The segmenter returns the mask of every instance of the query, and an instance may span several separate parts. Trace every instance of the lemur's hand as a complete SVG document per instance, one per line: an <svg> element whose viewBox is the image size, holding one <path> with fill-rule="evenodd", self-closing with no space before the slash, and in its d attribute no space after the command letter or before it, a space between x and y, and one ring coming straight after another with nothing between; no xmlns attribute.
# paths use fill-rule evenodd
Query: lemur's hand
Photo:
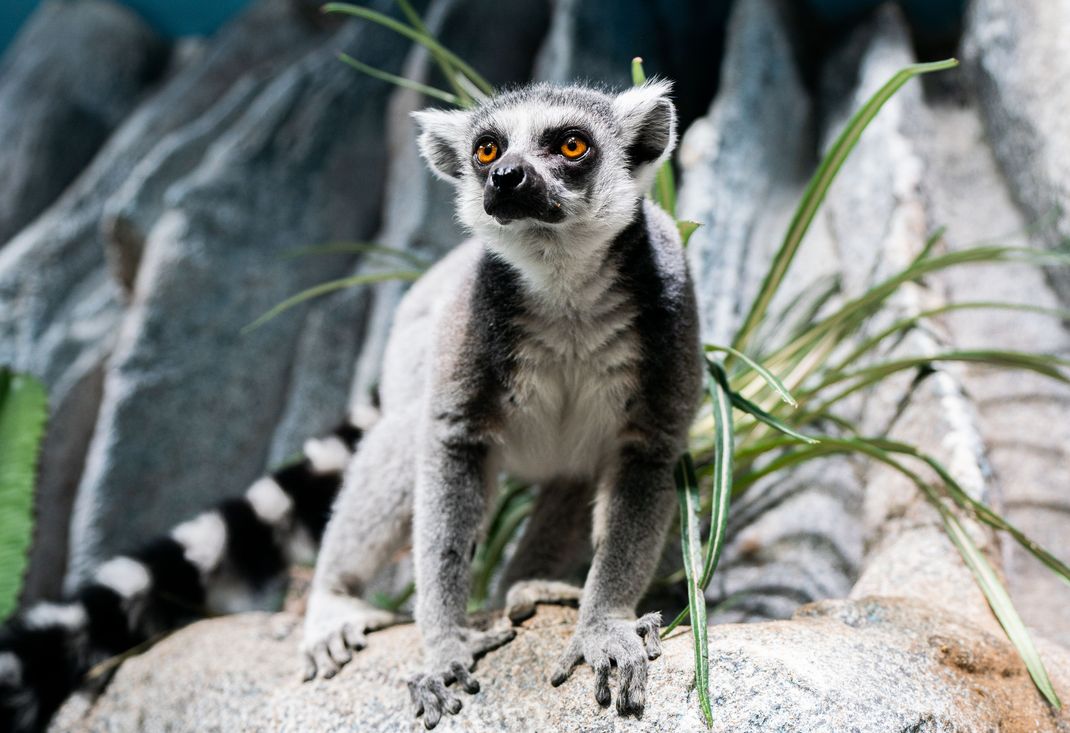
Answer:
<svg viewBox="0 0 1070 733"><path fill-rule="evenodd" d="M352 652L361 650L367 645L366 633L405 621L404 617L375 607L357 598L321 590L314 590L310 596L304 626L302 653L304 657L304 680L309 681L316 677L331 678L347 663L352 659Z"/></svg>
<svg viewBox="0 0 1070 733"><path fill-rule="evenodd" d="M425 727L430 730L437 725L444 713L455 714L462 709L461 701L446 687L456 680L469 695L480 691L479 683L471 674L477 658L511 641L516 635L515 630L508 628L503 630L478 631L471 629L458 629L455 635L434 644L428 652L429 672L415 675L407 682L416 717L422 716Z"/></svg>
<svg viewBox="0 0 1070 733"><path fill-rule="evenodd" d="M569 645L550 681L556 688L567 680L576 666L583 662L590 664L595 671L595 698L600 705L608 706L611 701L609 678L611 665L615 663L618 669L617 709L620 715L640 714L644 707L648 660L656 659L662 653L658 633L661 623L660 613L649 613L636 621L610 618L601 618L578 626Z"/></svg>

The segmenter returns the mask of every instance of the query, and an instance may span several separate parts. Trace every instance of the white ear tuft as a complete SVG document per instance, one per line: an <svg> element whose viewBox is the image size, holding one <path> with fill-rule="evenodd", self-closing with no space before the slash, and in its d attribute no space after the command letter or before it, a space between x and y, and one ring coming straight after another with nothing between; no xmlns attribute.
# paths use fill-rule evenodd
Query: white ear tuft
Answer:
<svg viewBox="0 0 1070 733"><path fill-rule="evenodd" d="M465 134L469 120L469 112L460 110L427 109L413 112L412 116L420 130L418 141L420 152L434 173L445 180L454 181L460 176L464 160Z"/></svg>
<svg viewBox="0 0 1070 733"><path fill-rule="evenodd" d="M677 122L675 108L670 98L672 83L666 80L649 80L642 85L630 88L618 94L613 103L614 113L621 127L630 164L634 170L647 166L656 167L671 155L677 140Z"/></svg>

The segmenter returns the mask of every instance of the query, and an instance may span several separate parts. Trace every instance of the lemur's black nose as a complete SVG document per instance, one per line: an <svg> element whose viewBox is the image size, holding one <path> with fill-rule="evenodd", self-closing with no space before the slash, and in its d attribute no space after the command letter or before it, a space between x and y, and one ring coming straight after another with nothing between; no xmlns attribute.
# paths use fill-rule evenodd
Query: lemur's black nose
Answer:
<svg viewBox="0 0 1070 733"><path fill-rule="evenodd" d="M524 182L525 174L523 167L519 166L503 166L492 171L491 176L492 184L497 191L509 191L517 189Z"/></svg>

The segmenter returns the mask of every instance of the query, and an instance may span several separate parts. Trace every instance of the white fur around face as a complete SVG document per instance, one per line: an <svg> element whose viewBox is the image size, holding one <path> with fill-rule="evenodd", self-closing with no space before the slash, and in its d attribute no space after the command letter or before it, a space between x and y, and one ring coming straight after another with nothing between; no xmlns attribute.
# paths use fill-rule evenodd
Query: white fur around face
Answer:
<svg viewBox="0 0 1070 733"><path fill-rule="evenodd" d="M32 607L23 617L23 621L27 628L34 629L61 627L72 630L83 628L87 622L87 617L85 609L80 603L58 604L43 602Z"/></svg>
<svg viewBox="0 0 1070 733"><path fill-rule="evenodd" d="M146 591L151 586L151 574L145 565L130 558L121 556L112 559L100 566L95 573L95 581L112 589L123 598L128 600Z"/></svg>
<svg viewBox="0 0 1070 733"><path fill-rule="evenodd" d="M338 473L344 471L352 456L351 452L342 440L336 436L331 436L326 438L310 439L305 442L303 450L311 465L313 472L317 474Z"/></svg>
<svg viewBox="0 0 1070 733"><path fill-rule="evenodd" d="M217 568L222 558L226 543L226 529L224 521L218 512L211 511L203 514L174 528L170 535L185 548L185 557L203 573L207 574Z"/></svg>
<svg viewBox="0 0 1070 733"><path fill-rule="evenodd" d="M247 491L245 495L255 514L264 522L270 525L276 525L287 518L293 507L293 501L278 484L275 480L269 477L263 477L256 481Z"/></svg>

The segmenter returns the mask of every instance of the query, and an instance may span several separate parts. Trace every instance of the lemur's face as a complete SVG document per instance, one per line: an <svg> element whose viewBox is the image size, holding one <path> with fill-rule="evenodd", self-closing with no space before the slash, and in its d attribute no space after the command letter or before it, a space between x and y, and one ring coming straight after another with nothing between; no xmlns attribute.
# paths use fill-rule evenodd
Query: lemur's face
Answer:
<svg viewBox="0 0 1070 733"><path fill-rule="evenodd" d="M538 248L544 256L548 248L582 248L585 242L601 243L628 224L638 202L651 183L655 167L669 155L675 142L675 111L668 97L670 85L657 81L615 95L580 87L563 88L540 84L500 95L469 111L428 110L414 114L421 128L420 148L435 173L455 183L459 194L459 216L464 224L491 245Z"/></svg>

